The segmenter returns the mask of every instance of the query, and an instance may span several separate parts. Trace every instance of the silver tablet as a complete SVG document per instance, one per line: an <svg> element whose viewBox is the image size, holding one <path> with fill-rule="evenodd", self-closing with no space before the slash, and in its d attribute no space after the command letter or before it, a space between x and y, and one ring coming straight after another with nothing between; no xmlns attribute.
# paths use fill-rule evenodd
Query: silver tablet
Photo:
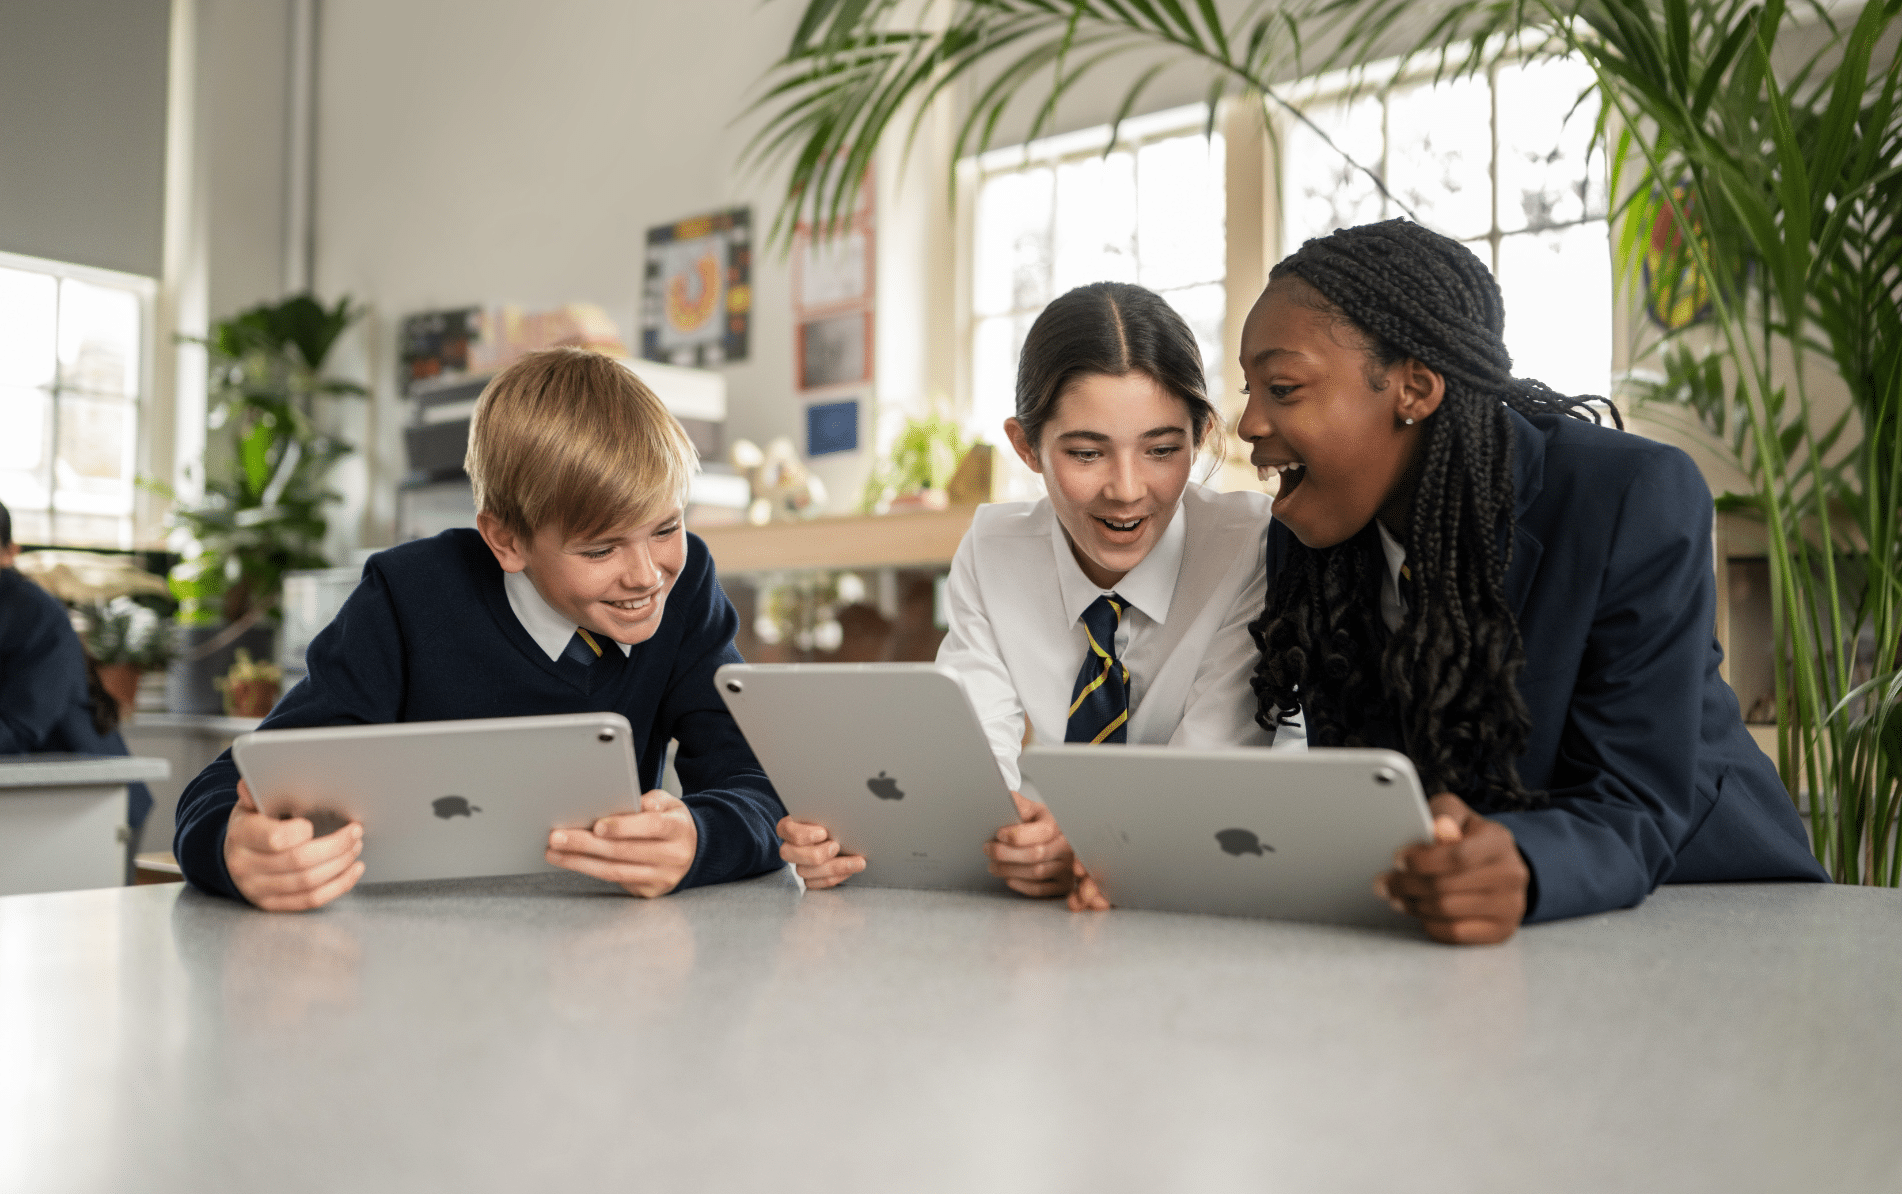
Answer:
<svg viewBox="0 0 1902 1194"><path fill-rule="evenodd" d="M983 844L1018 816L978 720L954 675L931 664L724 665L716 673L715 684L792 817L825 825L846 852L864 855L868 866L850 884L931 889L1006 890L1003 881L989 874Z"/></svg>
<svg viewBox="0 0 1902 1194"><path fill-rule="evenodd" d="M364 824L364 883L554 871L544 858L550 828L585 826L610 813L638 811L641 792L629 724L619 713L582 714L269 730L242 735L233 742L232 755L261 810L273 816L312 816L320 834L353 819Z"/></svg>
<svg viewBox="0 0 1902 1194"><path fill-rule="evenodd" d="M1135 908L1376 926L1400 926L1412 923L1371 892L1374 878L1390 868L1395 850L1431 838L1431 820L1415 770L1407 757L1387 750L1313 749L1295 754L1256 748L1210 751L1137 746L1070 746L1027 749L1020 767L1112 904Z"/></svg>

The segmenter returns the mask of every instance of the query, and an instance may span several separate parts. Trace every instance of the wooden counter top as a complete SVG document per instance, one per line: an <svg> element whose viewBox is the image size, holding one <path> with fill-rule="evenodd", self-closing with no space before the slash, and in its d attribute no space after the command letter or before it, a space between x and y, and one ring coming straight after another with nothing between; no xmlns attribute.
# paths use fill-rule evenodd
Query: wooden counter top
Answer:
<svg viewBox="0 0 1902 1194"><path fill-rule="evenodd" d="M974 516L974 505L940 510L869 516L840 516L756 526L748 525L688 528L705 539L720 574L802 569L865 569L889 567L918 567L948 564Z"/></svg>

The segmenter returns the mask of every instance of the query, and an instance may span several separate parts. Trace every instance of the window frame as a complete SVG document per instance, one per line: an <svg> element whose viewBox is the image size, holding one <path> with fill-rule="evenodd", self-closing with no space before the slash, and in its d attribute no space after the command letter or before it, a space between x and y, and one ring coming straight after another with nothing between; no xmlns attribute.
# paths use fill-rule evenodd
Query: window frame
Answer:
<svg viewBox="0 0 1902 1194"><path fill-rule="evenodd" d="M69 280L132 293L138 303L140 361L135 377L136 390L129 402L133 412L133 491L128 509L120 518L120 529L116 544L71 542L58 536L57 477L46 492L47 506L38 508L49 516L52 542L37 546L132 550L142 547L141 503L138 492L139 480L153 475L153 438L150 431L158 372L157 304L159 285L155 278L0 250L0 267L51 276L58 282ZM45 388L53 400L54 420L53 449L56 453L60 401L67 390L63 377L64 365L55 355L54 383ZM56 307L54 333L58 338L61 316Z"/></svg>

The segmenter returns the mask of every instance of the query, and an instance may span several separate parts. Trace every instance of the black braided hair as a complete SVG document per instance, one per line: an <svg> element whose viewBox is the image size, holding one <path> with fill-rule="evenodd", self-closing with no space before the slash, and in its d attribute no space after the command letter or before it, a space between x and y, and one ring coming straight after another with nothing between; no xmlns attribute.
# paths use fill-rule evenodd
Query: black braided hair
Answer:
<svg viewBox="0 0 1902 1194"><path fill-rule="evenodd" d="M1337 546L1313 550L1295 541L1251 631L1263 654L1252 679L1264 728L1304 712L1309 742L1319 746L1369 746L1381 724L1397 727L1429 793L1451 790L1482 809L1502 810L1543 804L1544 793L1527 793L1515 768L1529 738L1530 717L1515 683L1525 655L1503 587L1514 527L1512 436L1507 407L1526 415L1559 413L1598 422L1591 398L1567 398L1534 380L1513 377L1503 336L1504 310L1498 286L1486 267L1465 245L1397 218L1312 239L1271 270L1270 287L1286 285L1293 300L1331 317L1366 353L1369 384L1381 389L1386 368L1411 357L1443 376L1445 387L1440 407L1427 419L1413 468L1418 480L1404 542L1415 591L1398 631L1389 636L1378 612L1385 565L1375 522Z"/></svg>

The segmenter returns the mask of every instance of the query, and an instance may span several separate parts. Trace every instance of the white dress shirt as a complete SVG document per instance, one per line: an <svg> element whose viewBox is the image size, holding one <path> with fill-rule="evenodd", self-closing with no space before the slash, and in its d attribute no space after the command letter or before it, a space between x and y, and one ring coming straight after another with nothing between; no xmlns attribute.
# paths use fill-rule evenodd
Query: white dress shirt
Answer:
<svg viewBox="0 0 1902 1194"><path fill-rule="evenodd" d="M557 611L543 598L526 572L504 572L505 592L512 610L530 636L551 660L559 660L578 628L577 624ZM625 657L631 652L631 645L616 642ZM598 639L607 637L591 632Z"/></svg>
<svg viewBox="0 0 1902 1194"><path fill-rule="evenodd" d="M1246 626L1261 614L1265 598L1265 539L1270 520L1270 500L1258 492L1219 493L1191 483L1155 548L1113 588L1128 603L1116 635L1116 653L1130 672L1127 742L1203 748L1268 745L1277 739L1254 722L1257 703L1250 684L1259 653ZM1018 759L1029 726L1031 744L1063 744L1076 678L1088 648L1081 615L1104 592L1085 576L1048 499L981 506L956 553L945 592L947 631L936 660L956 670L981 722L1009 787L1021 789ZM1305 745L1298 727L1283 728L1279 747Z"/></svg>
<svg viewBox="0 0 1902 1194"><path fill-rule="evenodd" d="M1399 588L1399 577L1406 558L1405 547L1380 523L1376 521L1386 568L1386 574L1381 593L1380 610L1383 621L1390 634L1398 632L1406 610Z"/></svg>

